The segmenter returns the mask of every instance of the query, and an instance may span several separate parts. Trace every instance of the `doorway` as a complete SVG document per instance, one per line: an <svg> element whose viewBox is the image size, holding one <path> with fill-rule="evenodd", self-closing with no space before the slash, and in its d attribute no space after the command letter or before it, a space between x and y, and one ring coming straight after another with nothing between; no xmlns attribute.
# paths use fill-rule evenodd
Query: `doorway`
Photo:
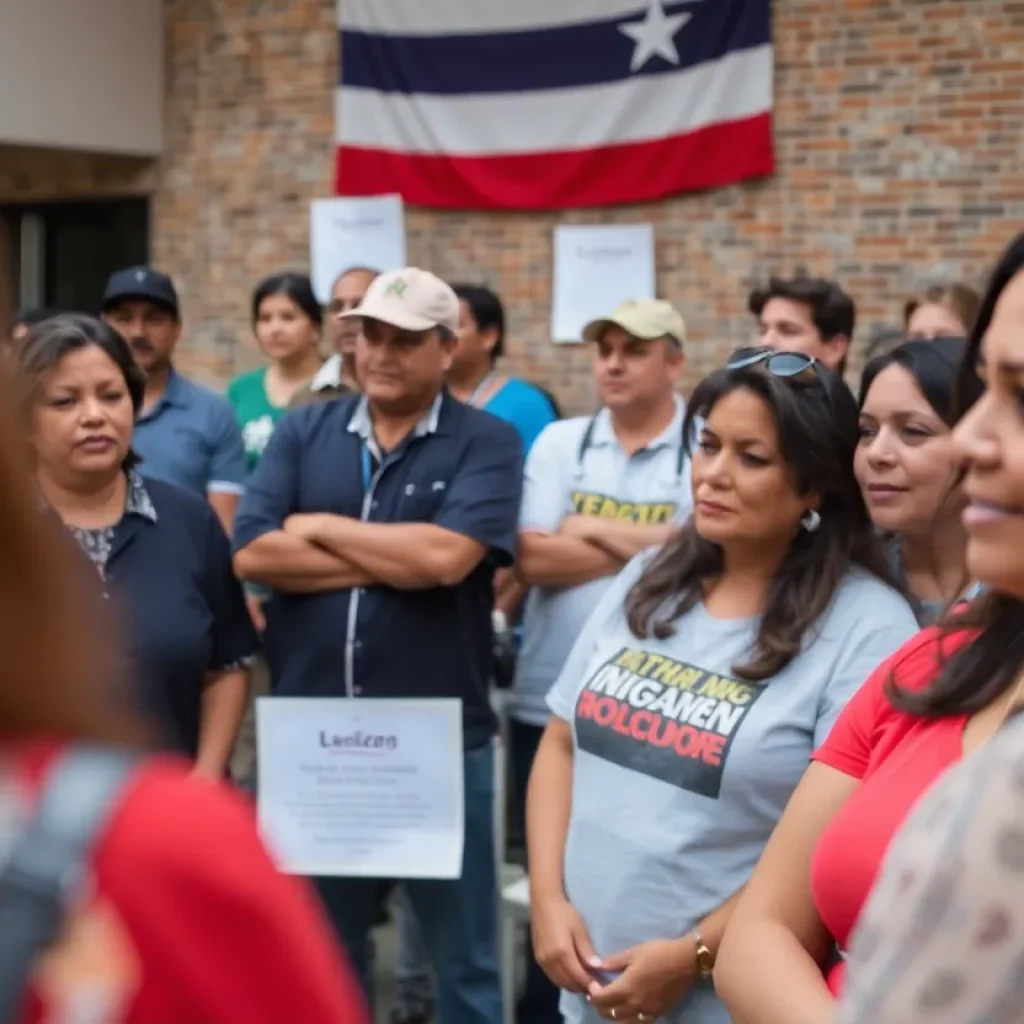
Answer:
<svg viewBox="0 0 1024 1024"><path fill-rule="evenodd" d="M97 314L107 279L114 270L148 262L150 247L150 214L148 197L133 197L120 199L45 203L0 207L6 241L12 303L18 309L45 306Z"/></svg>

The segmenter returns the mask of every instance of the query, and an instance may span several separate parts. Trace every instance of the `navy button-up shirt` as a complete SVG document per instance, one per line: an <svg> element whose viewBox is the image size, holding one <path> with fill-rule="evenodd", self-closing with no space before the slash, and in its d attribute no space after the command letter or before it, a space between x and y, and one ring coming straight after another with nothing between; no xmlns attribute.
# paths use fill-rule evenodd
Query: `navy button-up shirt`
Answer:
<svg viewBox="0 0 1024 1024"><path fill-rule="evenodd" d="M138 469L144 477L166 481L205 497L209 492L241 494L246 480L247 468L241 432L232 406L224 396L184 378L172 370L166 389L155 405L138 419L133 436L133 447L142 459Z"/></svg>
<svg viewBox="0 0 1024 1024"><path fill-rule="evenodd" d="M144 485L133 474L124 517L108 531L72 531L104 577L105 590L121 623L131 679L143 710L149 714L164 745L195 757L199 741L202 695L208 672L238 667L257 652L258 644L240 586L232 572L230 544L220 523L208 502L163 481L147 480Z"/></svg>
<svg viewBox="0 0 1024 1024"><path fill-rule="evenodd" d="M280 530L289 514L327 513L385 523L430 523L478 541L489 555L457 586L401 591L383 585L310 594L275 593L267 604L265 644L275 693L292 696L449 697L462 699L466 748L487 743L496 726L488 695L493 667L492 617L494 569L511 564L514 557L518 508L522 487L522 445L514 428L488 413L466 406L444 393L399 448L384 456L379 473L370 472L374 447L365 397L354 395L297 410L280 421L248 485L235 521L234 543L239 550L268 532Z"/></svg>

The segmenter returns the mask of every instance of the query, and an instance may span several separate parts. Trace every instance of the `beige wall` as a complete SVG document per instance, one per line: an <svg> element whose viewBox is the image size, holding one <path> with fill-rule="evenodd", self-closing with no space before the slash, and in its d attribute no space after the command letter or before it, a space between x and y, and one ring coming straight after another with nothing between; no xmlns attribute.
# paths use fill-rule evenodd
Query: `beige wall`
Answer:
<svg viewBox="0 0 1024 1024"><path fill-rule="evenodd" d="M164 76L163 15L161 0L0 0L0 143L147 156L159 155L163 147Z"/></svg>

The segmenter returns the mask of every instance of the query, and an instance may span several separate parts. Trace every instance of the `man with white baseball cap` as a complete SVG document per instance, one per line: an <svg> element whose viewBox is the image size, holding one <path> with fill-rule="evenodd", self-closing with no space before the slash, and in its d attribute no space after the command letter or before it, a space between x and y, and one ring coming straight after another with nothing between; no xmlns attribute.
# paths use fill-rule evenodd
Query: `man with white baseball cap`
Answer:
<svg viewBox="0 0 1024 1024"><path fill-rule="evenodd" d="M527 459L519 529L518 576L531 587L526 604L524 637L509 703L511 760L517 801L522 812L529 771L550 713L545 700L583 626L613 578L631 558L647 548L664 542L691 508L689 469L683 438L684 402L675 392L684 364L685 325L681 314L666 300L641 299L625 302L607 316L586 324L582 337L594 343L596 385L603 406L596 415L554 422L540 434ZM524 1024L555 1024L560 1021L557 990L534 964L516 1018Z"/></svg>
<svg viewBox="0 0 1024 1024"><path fill-rule="evenodd" d="M488 697L493 668L492 619L494 570L513 563L523 473L522 444L512 425L452 398L444 388L459 320L459 301L450 287L428 271L407 268L378 276L350 316L361 318L355 361L363 392L300 408L280 421L248 485L235 525L235 568L242 578L274 589L266 608L266 647L275 696L331 696L391 698L456 698L462 701L465 841L462 874L458 880L407 880L402 883L419 921L436 973L438 1018L448 1024L501 1024L501 996L497 957L497 886L493 840L493 738L497 725ZM325 906L367 989L368 934L376 906L377 879L328 877L315 879Z"/></svg>

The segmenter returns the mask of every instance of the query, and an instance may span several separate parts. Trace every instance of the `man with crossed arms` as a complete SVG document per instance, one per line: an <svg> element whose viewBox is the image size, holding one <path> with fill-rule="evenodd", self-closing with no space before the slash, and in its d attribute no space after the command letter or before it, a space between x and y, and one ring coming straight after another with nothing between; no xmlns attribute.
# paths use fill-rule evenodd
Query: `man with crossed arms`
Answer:
<svg viewBox="0 0 1024 1024"><path fill-rule="evenodd" d="M403 882L429 949L438 983L438 1016L446 1024L501 1024L502 1008L497 958L497 885L493 838L495 717L488 698L493 666L492 608L494 571L513 561L523 470L521 441L512 425L454 399L444 387L459 321L459 302L451 288L427 271L407 268L378 276L352 315L362 324L356 344L357 375L364 392L302 407L281 420L249 484L235 525L236 570L244 578L275 590L266 607L266 648L275 696L459 698L463 709L465 845L461 878L453 881L411 879ZM328 912L368 991L368 934L376 904L376 879L326 877L315 880Z"/></svg>

